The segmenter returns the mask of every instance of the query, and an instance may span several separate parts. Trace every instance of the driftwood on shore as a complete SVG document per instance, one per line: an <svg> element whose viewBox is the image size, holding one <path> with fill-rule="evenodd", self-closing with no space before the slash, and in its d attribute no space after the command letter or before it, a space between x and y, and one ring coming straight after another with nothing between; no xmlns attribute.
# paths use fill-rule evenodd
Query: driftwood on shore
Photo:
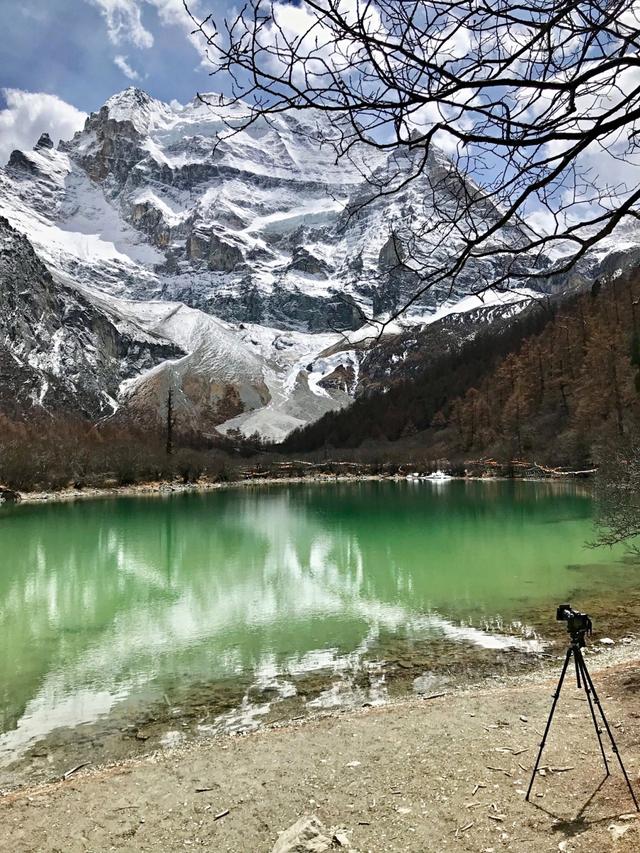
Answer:
<svg viewBox="0 0 640 853"><path fill-rule="evenodd" d="M305 477L310 475L327 476L337 476L348 474L355 476L366 476L379 472L379 467L365 463L338 461L329 461L316 463L305 460L292 460L284 462L274 463L264 467L259 466L238 471L241 478L246 479L259 479Z"/></svg>
<svg viewBox="0 0 640 853"><path fill-rule="evenodd" d="M360 462L326 460L321 462L295 459L242 469L238 473L241 479L254 480L282 479L316 477L342 477L346 476L361 477L379 476L400 477L415 471L422 475L432 473L433 466L414 462L410 464L376 464ZM443 460L438 463L440 467L455 476L478 478L489 477L542 478L557 479L575 477L587 477L596 473L598 468L574 469L563 467L552 467L533 461L518 459L502 462L490 458L486 459L465 460L462 464L452 465Z"/></svg>
<svg viewBox="0 0 640 853"><path fill-rule="evenodd" d="M579 477L588 477L597 473L597 467L585 469L573 469L565 467L550 467L534 461L515 459L508 462L500 462L492 458L487 459L469 460L465 462L467 472L471 474L474 468L489 473L493 473L498 476L508 476L529 477L542 476L552 478Z"/></svg>

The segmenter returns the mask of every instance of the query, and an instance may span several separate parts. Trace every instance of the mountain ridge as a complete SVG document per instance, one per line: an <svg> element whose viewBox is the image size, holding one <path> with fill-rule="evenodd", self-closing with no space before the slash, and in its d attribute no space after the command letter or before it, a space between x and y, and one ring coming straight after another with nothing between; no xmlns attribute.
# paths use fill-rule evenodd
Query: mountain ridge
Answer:
<svg viewBox="0 0 640 853"><path fill-rule="evenodd" d="M119 340L131 340L147 356L138 364L125 353L104 378L102 401L108 401L108 414L162 427L169 389L175 392L175 417L184 431L254 434L276 441L331 410L346 406L367 382L365 352L375 342L379 327L366 325L365 318L395 311L415 286L414 276L397 265L397 242L391 231L399 224L407 230L432 215L424 206L425 186L417 181L390 199L366 199L370 189L363 179L364 156L368 168L397 169L403 160L356 148L348 161L338 161L322 139L337 131L322 116L289 113L229 134L229 126L241 121L242 106L213 106L198 98L185 105L165 104L133 86L111 97L71 139L55 148L44 135L32 151L14 152L0 175L0 212L34 249L61 295L72 295L108 321ZM491 278L492 264L471 266L458 280L428 292L405 319L386 328L386 338L438 318L443 311L467 310L469 295ZM428 177L438 186L440 206L453 205L458 188L442 154L433 154ZM95 379L93 368L71 355L59 374L73 377L78 400ZM431 264L444 263L455 247L437 234L419 249ZM520 310L536 292L514 288L494 310L507 313ZM44 373L33 405L48 405ZM9 293L0 275L0 302ZM629 231L628 245L633 256L635 235ZM496 215L488 201L486 216ZM37 323L31 316L29 336Z"/></svg>

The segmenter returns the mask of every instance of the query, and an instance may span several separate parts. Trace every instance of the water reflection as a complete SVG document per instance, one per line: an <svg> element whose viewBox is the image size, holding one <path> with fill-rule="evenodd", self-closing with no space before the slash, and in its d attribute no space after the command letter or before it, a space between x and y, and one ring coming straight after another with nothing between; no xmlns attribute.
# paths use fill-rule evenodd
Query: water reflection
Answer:
<svg viewBox="0 0 640 853"><path fill-rule="evenodd" d="M65 505L8 508L0 511L0 641L0 750L8 757L56 727L92 721L124 701L138 708L169 691L184 690L186 685L220 679L261 680L324 666L351 666L385 633L425 637L446 636L460 642L481 644L528 643L485 633L482 621L521 618L533 598L564 598L576 582L565 567L599 560L583 546L591 531L589 494L578 489L536 484L455 482L435 490L431 484L378 483L284 487L159 498L107 500ZM601 571L589 573L588 583L596 587L625 582L624 573L605 552Z"/></svg>

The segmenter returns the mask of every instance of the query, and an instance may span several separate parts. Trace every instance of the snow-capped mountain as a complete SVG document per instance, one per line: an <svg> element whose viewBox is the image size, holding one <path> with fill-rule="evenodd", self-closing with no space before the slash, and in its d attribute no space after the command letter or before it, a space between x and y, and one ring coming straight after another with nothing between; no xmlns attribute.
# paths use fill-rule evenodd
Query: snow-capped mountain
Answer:
<svg viewBox="0 0 640 853"><path fill-rule="evenodd" d="M32 406L41 406L58 413L74 411L94 420L112 412L116 406L115 397L122 382L139 375L156 364L183 355L183 351L166 339L145 333L135 325L115 321L110 311L103 311L75 289L56 283L25 237L12 228L5 218L0 217L0 379L0 410L12 415Z"/></svg>
<svg viewBox="0 0 640 853"><path fill-rule="evenodd" d="M425 188L417 181L391 200L378 199L353 215L371 190L362 169L397 172L403 162L354 148L350 157L336 162L332 148L319 142L333 131L326 118L310 113L281 115L230 135L228 127L241 118L242 107L213 107L199 99L185 105L163 103L132 87L110 99L71 140L54 147L45 133L32 151L15 151L0 175L0 211L7 221L2 227L4 268L0 267L0 309L13 304L12 320L0 325L3 351L30 374L25 401L51 408L55 386L60 383L90 417L119 412L141 419L161 420L170 387L174 393L176 418L190 430L258 432L275 440L335 407L347 405L357 388L360 354L366 348L363 316L394 309L412 283L396 273L397 245L391 238L391 225L430 215L424 208ZM415 322L441 315L479 286L492 272L476 264L454 283L430 292L416 309ZM37 306L11 302L12 277L39 263L37 278L55 303ZM446 157L435 153L425 179L438 186L438 206L455 205L459 186L449 179ZM452 245L436 233L422 249L434 264L445 262ZM39 334L45 315L57 317L48 337ZM100 326L99 339L81 343ZM521 239L517 224L510 237ZM486 217L496 214L488 202Z"/></svg>

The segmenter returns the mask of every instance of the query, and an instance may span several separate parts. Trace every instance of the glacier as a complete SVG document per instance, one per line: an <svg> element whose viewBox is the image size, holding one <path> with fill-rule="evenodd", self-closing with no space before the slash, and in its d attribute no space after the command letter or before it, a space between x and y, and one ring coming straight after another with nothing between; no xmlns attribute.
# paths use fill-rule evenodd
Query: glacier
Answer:
<svg viewBox="0 0 640 853"><path fill-rule="evenodd" d="M443 283L420 299L402 319L386 324L415 284L395 270L392 230L425 216L426 185L416 180L391 199L370 199L365 167L382 176L400 162L361 145L339 161L326 141L336 129L319 113L283 113L241 130L242 105L218 106L216 95L198 97L186 105L164 103L133 87L117 94L87 118L84 128L55 149L46 133L31 151L14 151L0 174L0 236L21 257L29 256L26 240L40 263L39 279L58 289L48 336L39 336L36 313L22 306L22 318L0 322L5 357L23 363L21 335L31 340L30 375L22 377L30 393L17 395L26 403L47 409L62 405L91 417L130 417L149 426L162 424L168 392L171 388L178 426L202 434L257 435L275 442L328 411L348 405L358 391L363 352L385 337L487 304L500 312L519 311L539 293L525 287L474 295L492 271L473 264L453 283ZM109 329L110 365L97 372L103 356L77 344L83 330L67 321L71 304L81 304L89 337L96 324ZM455 188L448 182L446 157L433 153L424 181L437 179L440 205L455 204ZM432 264L444 263L456 246L436 232L422 249ZM10 289L0 266L0 309ZM105 348L104 329L90 346ZM510 238L518 242L520 225L514 224ZM17 274L14 261L4 274Z"/></svg>

